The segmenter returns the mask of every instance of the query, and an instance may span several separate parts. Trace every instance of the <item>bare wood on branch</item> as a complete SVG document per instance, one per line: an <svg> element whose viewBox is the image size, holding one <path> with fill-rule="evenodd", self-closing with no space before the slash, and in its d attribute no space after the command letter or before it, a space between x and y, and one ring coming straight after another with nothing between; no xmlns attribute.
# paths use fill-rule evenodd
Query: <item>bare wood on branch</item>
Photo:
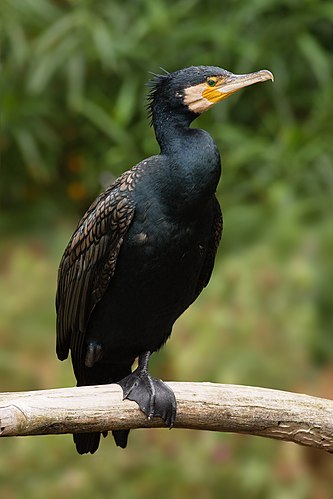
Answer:
<svg viewBox="0 0 333 499"><path fill-rule="evenodd" d="M333 401L305 395L255 387L206 383L189 383L171 382L167 384L174 390L177 401L177 416L174 428L181 428L227 432L233 432L284 440L333 452ZM117 384L0 394L0 436L17 436L55 434L155 427L164 427L163 421L158 417L149 422L136 403L127 400L123 401L121 388Z"/></svg>

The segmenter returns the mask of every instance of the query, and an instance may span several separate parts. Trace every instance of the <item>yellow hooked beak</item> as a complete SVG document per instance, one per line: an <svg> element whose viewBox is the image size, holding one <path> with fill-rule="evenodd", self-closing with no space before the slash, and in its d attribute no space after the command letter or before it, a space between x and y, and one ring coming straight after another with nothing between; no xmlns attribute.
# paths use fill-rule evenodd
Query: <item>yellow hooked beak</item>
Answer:
<svg viewBox="0 0 333 499"><path fill-rule="evenodd" d="M228 96L245 87L268 80L274 81L273 74L267 70L261 70L253 73L237 75L231 73L225 77L220 77L212 78L207 80L206 87L202 94L202 96L212 103L216 103L228 97Z"/></svg>
<svg viewBox="0 0 333 499"><path fill-rule="evenodd" d="M184 103L190 111L199 114L210 108L215 104L227 98L228 96L245 87L268 80L274 81L273 74L267 70L261 70L253 73L239 75L231 73L221 76L212 76L207 78L205 82L186 88L184 94Z"/></svg>

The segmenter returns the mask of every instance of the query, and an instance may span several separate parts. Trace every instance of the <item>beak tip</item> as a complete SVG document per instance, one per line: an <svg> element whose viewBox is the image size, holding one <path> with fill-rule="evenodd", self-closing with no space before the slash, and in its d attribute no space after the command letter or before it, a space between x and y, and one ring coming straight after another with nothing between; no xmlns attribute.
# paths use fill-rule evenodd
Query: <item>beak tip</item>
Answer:
<svg viewBox="0 0 333 499"><path fill-rule="evenodd" d="M274 82L274 75L268 70L262 70L262 73L265 78L263 79L268 80L272 80L270 81Z"/></svg>

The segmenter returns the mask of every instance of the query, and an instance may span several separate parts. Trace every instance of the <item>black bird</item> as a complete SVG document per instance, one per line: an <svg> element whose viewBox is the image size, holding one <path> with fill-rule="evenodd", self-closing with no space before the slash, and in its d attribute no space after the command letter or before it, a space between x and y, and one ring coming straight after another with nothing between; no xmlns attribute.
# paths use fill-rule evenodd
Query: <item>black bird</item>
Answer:
<svg viewBox="0 0 333 499"><path fill-rule="evenodd" d="M67 359L70 350L78 386L119 382L122 388L124 397L136 401L147 417L160 416L172 428L176 414L176 402L173 392L160 380L151 377L147 371L150 354L161 348L170 335L175 321L195 300L209 281L222 232L222 215L215 193L221 172L220 154L214 142L206 131L190 127L191 122L202 113L241 88L255 83L273 79L273 75L266 70L244 75L236 75L218 67L199 66L186 68L169 74L157 76L152 80L149 104L151 119L160 148L160 153L143 161L124 173L95 200L81 220L68 245L60 263L56 301L57 315L57 355L60 360ZM78 453L94 453L99 446L100 432L73 435ZM129 430L118 430L113 432L116 445L126 447ZM131 366L138 356L138 367L132 374Z"/></svg>

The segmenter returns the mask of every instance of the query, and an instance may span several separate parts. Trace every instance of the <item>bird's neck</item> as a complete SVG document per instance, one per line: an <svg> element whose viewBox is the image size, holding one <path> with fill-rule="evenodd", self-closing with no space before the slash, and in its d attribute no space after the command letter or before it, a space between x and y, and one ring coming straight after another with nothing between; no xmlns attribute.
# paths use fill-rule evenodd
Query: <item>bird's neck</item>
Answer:
<svg viewBox="0 0 333 499"><path fill-rule="evenodd" d="M167 153L175 146L175 142L179 140L183 134L189 127L192 121L195 119L196 115L188 112L176 113L171 109L161 103L161 104L154 106L152 120L156 138L161 150L161 154Z"/></svg>
<svg viewBox="0 0 333 499"><path fill-rule="evenodd" d="M217 147L209 134L202 130L188 127L194 118L185 114L181 115L171 114L161 114L154 122L155 133L161 149L161 153L166 159L166 166L160 173L160 183L167 198L175 208L187 210L199 209L200 205L210 200L214 194L221 174L220 156Z"/></svg>

